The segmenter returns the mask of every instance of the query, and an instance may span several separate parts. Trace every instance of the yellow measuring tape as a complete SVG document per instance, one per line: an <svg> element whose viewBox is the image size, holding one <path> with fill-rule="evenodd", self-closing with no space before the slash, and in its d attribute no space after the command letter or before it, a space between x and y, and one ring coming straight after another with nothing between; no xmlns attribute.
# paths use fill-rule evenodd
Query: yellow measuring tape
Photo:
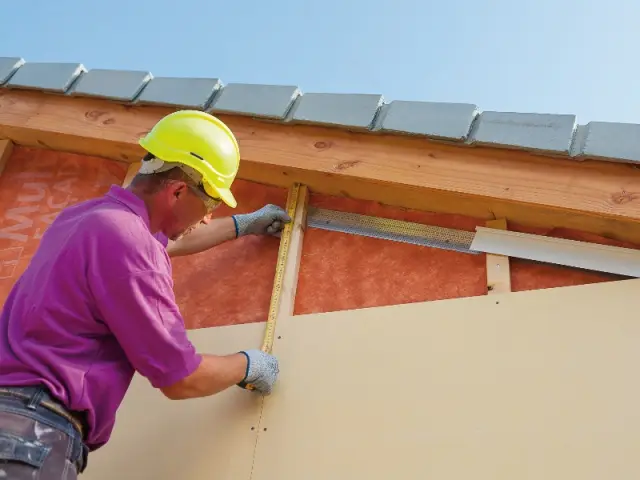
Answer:
<svg viewBox="0 0 640 480"><path fill-rule="evenodd" d="M291 240L293 224L298 201L300 185L295 183L289 190L286 209L291 221L285 225L281 234L279 249L269 311L264 337L262 349L265 352L270 353L272 349L275 331L275 323L279 308L281 294L285 268Z"/></svg>
<svg viewBox="0 0 640 480"><path fill-rule="evenodd" d="M281 234L277 261L269 310L264 336L262 348L264 352L271 353L274 340L276 319L278 313L286 264L291 240L293 225L299 197L300 184L295 183L289 190L286 208L287 213L291 219L290 223L285 224ZM255 389L254 385L248 384L245 388L251 390Z"/></svg>

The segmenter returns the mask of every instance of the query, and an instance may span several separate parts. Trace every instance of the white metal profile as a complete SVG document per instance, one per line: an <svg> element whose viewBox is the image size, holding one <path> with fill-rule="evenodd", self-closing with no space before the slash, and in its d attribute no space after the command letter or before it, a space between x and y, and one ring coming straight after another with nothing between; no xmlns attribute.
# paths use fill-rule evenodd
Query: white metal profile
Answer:
<svg viewBox="0 0 640 480"><path fill-rule="evenodd" d="M632 277L640 277L640 251L632 249L543 236L476 226L476 233L470 247L474 251L501 255L591 270Z"/></svg>

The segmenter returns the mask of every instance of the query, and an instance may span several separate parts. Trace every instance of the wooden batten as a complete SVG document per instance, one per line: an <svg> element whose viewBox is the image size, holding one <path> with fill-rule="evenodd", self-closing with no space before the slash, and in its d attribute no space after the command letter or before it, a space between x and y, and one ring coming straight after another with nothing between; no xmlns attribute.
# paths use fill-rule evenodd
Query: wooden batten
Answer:
<svg viewBox="0 0 640 480"><path fill-rule="evenodd" d="M298 201L294 216L291 220L292 226L289 248L285 264L282 285L282 294L278 308L277 321L294 315L295 297L296 296L300 264L306 223L309 194L307 186L299 185Z"/></svg>
<svg viewBox="0 0 640 480"><path fill-rule="evenodd" d="M511 283L510 262L508 256L488 253L486 257L487 285L487 291L489 295L506 293L511 292ZM486 227L489 228L507 230L507 222L505 218L486 221Z"/></svg>
<svg viewBox="0 0 640 480"><path fill-rule="evenodd" d="M316 126L286 125L264 122L245 117L220 115L238 137L243 158L239 178L287 188L295 182L307 185L311 191L374 201L393 206L472 216L482 219L505 218L512 222L533 226L572 228L616 239L640 243L640 201L636 198L640 187L640 172L632 165L545 157L519 151L438 144L421 138L353 132ZM36 92L10 90L0 94L0 138L10 139L18 145L26 145L104 157L131 163L139 160L143 153L137 142L157 120L174 109L123 105L101 99L73 98Z"/></svg>
<svg viewBox="0 0 640 480"><path fill-rule="evenodd" d="M0 139L0 174L1 176L12 152L13 146L12 141L4 139Z"/></svg>
<svg viewBox="0 0 640 480"><path fill-rule="evenodd" d="M136 162L137 163L131 163L128 168L124 178L122 184L123 187L127 187L131 182L138 172L140 168L140 163Z"/></svg>

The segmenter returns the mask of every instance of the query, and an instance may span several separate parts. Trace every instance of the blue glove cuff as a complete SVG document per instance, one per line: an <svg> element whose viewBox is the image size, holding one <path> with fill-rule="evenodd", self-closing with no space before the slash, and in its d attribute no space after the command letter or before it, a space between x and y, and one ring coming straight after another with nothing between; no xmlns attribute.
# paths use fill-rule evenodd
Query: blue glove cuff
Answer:
<svg viewBox="0 0 640 480"><path fill-rule="evenodd" d="M247 378L249 373L250 365L250 360L249 355L244 351L240 351L242 352L237 352L242 354L246 357L247 361L247 365L246 368L245 375L242 381L241 381L236 385L242 388L246 388L247 384Z"/></svg>
<svg viewBox="0 0 640 480"><path fill-rule="evenodd" d="M239 235L239 231L238 222L235 215L233 215L232 218L234 222L234 224L236 237L237 239Z"/></svg>

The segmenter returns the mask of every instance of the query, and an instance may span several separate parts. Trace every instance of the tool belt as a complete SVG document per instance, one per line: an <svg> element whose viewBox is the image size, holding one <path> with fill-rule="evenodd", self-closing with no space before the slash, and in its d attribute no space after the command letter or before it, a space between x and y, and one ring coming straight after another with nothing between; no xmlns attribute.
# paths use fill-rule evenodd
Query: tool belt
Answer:
<svg viewBox="0 0 640 480"><path fill-rule="evenodd" d="M81 435L84 440L86 434L85 421L83 417L80 413L70 411L63 405L54 399L46 387L39 386L37 387L27 387L30 388L35 388L44 390L45 395L36 403L39 405L62 417L71 423ZM8 396L23 399L28 401L33 399L33 394L28 394L17 390L25 387L4 387L0 386L0 396Z"/></svg>

